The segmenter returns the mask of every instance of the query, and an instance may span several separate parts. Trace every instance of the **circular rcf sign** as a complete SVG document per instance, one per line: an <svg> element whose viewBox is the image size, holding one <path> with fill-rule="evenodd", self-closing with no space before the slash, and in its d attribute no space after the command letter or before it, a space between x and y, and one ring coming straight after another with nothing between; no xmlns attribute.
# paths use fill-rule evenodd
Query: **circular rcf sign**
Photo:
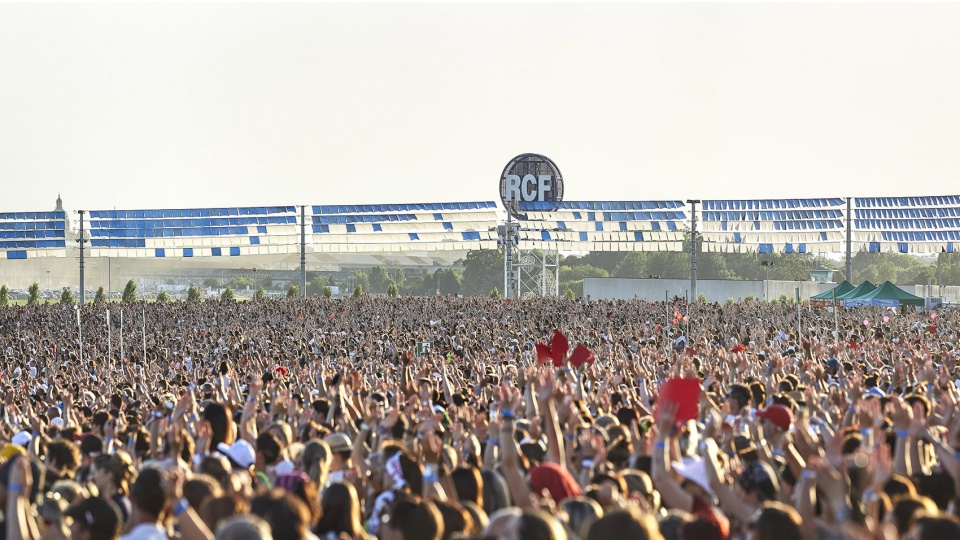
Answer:
<svg viewBox="0 0 960 540"><path fill-rule="evenodd" d="M563 182L561 172L553 161L542 155L529 153L520 155L510 160L501 175L500 184L501 201L507 211L518 220L526 220L528 211L534 210L543 211L555 211L563 195ZM520 204L522 203L543 203L541 204Z"/></svg>

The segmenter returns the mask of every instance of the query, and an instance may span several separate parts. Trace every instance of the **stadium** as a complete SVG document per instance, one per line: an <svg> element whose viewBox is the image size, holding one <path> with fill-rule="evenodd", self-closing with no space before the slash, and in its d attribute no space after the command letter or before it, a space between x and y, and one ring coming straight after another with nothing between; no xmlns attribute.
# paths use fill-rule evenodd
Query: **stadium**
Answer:
<svg viewBox="0 0 960 540"><path fill-rule="evenodd" d="M960 239L960 196L877 197L864 197L748 200L570 201L566 200L425 202L402 204L309 205L164 209L67 210L59 197L53 210L15 210L0 214L0 282L19 292L37 282L49 297L62 288L80 289L81 226L85 295L100 287L114 294L129 280L135 280L141 291L182 293L187 286L213 277L224 283L238 277L253 278L281 290L294 283L306 295L306 272L349 278L350 272L377 266L414 275L460 265L470 251L502 251L505 244L511 247L512 282L503 286L512 295L558 295L560 257L605 252L682 252L696 236L696 252L738 254L757 257L790 254L844 258L849 277L851 255L859 252L908 254L920 256L954 253ZM954 286L933 290L918 285L917 294L955 298ZM815 295L826 287L810 282L803 290ZM694 282L679 295L697 290Z"/></svg>

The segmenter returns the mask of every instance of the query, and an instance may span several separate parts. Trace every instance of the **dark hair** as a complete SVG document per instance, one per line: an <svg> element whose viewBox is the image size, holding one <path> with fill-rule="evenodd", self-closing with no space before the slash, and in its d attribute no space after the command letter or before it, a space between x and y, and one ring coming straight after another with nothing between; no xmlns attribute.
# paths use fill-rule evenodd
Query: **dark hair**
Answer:
<svg viewBox="0 0 960 540"><path fill-rule="evenodd" d="M327 487L322 496L321 505L321 516L315 528L315 533L321 536L331 532L337 535L344 533L353 538L362 533L361 513L360 502L355 488L350 484L336 482Z"/></svg>
<svg viewBox="0 0 960 540"><path fill-rule="evenodd" d="M917 519L915 526L921 530L917 540L941 540L951 538L960 538L960 522L954 517L922 517Z"/></svg>
<svg viewBox="0 0 960 540"><path fill-rule="evenodd" d="M481 476L483 481L483 508L488 515L492 515L496 511L511 506L511 494L505 479L501 473L496 470L486 469L481 472Z"/></svg>
<svg viewBox="0 0 960 540"><path fill-rule="evenodd" d="M306 538L310 518L308 509L304 503L294 496L279 489L276 489L253 498L250 505L250 512L262 518L270 524L273 537L293 540Z"/></svg>
<svg viewBox="0 0 960 540"><path fill-rule="evenodd" d="M401 533L405 540L440 540L443 536L443 521L440 512L434 504L428 500L417 502L409 496L401 495L394 503L386 519L381 526L385 525Z"/></svg>
<svg viewBox="0 0 960 540"><path fill-rule="evenodd" d="M124 495L129 493L129 483L135 474L135 470L132 462L127 454L120 452L112 454L101 454L94 459L93 464L97 469L112 474L114 486L118 492Z"/></svg>
<svg viewBox="0 0 960 540"><path fill-rule="evenodd" d="M203 521L210 531L216 531L220 523L230 517L249 513L249 504L243 497L236 495L225 495L206 499L202 504L199 513Z"/></svg>
<svg viewBox="0 0 960 540"><path fill-rule="evenodd" d="M750 389L746 386L740 383L731 385L728 391L728 396L736 402L740 408L746 407L750 402L752 398Z"/></svg>
<svg viewBox="0 0 960 540"><path fill-rule="evenodd" d="M750 524L754 540L803 540L802 522L800 516L793 508L778 502L768 502L761 505Z"/></svg>
<svg viewBox="0 0 960 540"><path fill-rule="evenodd" d="M615 538L629 540L649 540L658 536L659 530L652 517L642 514L638 509L631 509L612 511L592 524L589 529L586 540L605 540L609 538Z"/></svg>
<svg viewBox="0 0 960 540"><path fill-rule="evenodd" d="M159 516L166 505L166 499L162 484L162 474L159 470L151 468L144 468L140 473L133 485L131 493L131 500L136 507L145 513L152 516Z"/></svg>
<svg viewBox="0 0 960 540"><path fill-rule="evenodd" d="M183 483L183 495L187 500L191 508L198 512L202 506L204 501L211 498L220 496L222 490L220 484L212 477L208 475L199 474Z"/></svg>
<svg viewBox="0 0 960 540"><path fill-rule="evenodd" d="M203 419L211 424L211 433L210 448L216 448L218 444L222 442L229 444L229 440L230 434L228 433L231 425L231 419L226 408L220 403L213 402L206 405L203 411Z"/></svg>
<svg viewBox="0 0 960 540"><path fill-rule="evenodd" d="M517 537L526 540L564 540L555 534L557 531L556 521L551 515L539 510L533 510L527 509L519 517L516 523L517 533Z"/></svg>
<svg viewBox="0 0 960 540"><path fill-rule="evenodd" d="M438 501L434 503L441 515L443 524L443 532L442 540L451 540L456 535L467 535L477 532L472 517L464 508L457 504Z"/></svg>
<svg viewBox="0 0 960 540"><path fill-rule="evenodd" d="M714 521L701 517L699 517L684 525L680 531L680 538L683 540L724 540L724 535L718 524Z"/></svg>
<svg viewBox="0 0 960 540"><path fill-rule="evenodd" d="M914 497L904 497L897 500L894 505L892 511L894 522L899 536L904 536L908 532L914 521L917 517L926 513L935 513L937 510L936 506L929 498L916 496Z"/></svg>
<svg viewBox="0 0 960 540"><path fill-rule="evenodd" d="M63 478L71 478L81 463L81 455L77 445L70 441L54 441L49 443L48 442L45 454L47 458L48 467L51 459L56 461L57 468L54 473Z"/></svg>
<svg viewBox="0 0 960 540"><path fill-rule="evenodd" d="M269 432L264 432L257 437L255 446L257 454L262 456L265 465L274 465L279 461L282 450L281 444L278 438Z"/></svg>
<svg viewBox="0 0 960 540"><path fill-rule="evenodd" d="M483 480L479 470L472 467L460 467L452 471L451 478L458 497L460 501L471 501L483 507Z"/></svg>

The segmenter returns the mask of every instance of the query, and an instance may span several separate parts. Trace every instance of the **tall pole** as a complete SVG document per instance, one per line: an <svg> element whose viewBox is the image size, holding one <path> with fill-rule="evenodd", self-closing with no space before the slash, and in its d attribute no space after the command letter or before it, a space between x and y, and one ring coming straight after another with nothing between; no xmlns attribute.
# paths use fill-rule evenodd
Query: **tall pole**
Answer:
<svg viewBox="0 0 960 540"><path fill-rule="evenodd" d="M121 307L120 314L120 360L122 361L124 354L123 326L123 310Z"/></svg>
<svg viewBox="0 0 960 540"><path fill-rule="evenodd" d="M691 205L691 244L690 249L691 271L690 300L695 302L698 297L697 290L697 256L696 247L697 243L696 220L696 205L702 201L693 199L685 201Z"/></svg>
<svg viewBox="0 0 960 540"><path fill-rule="evenodd" d="M846 200L847 204L846 215L847 220L846 225L846 251L845 272L847 281L853 283L852 266L852 242L851 227L852 221L851 198L847 196Z"/></svg>
<svg viewBox="0 0 960 540"><path fill-rule="evenodd" d="M143 352L143 358L144 366L146 363L146 348L145 319L145 305L142 309L143 318L142 327Z"/></svg>
<svg viewBox="0 0 960 540"><path fill-rule="evenodd" d="M303 298L306 298L307 293L306 280L305 246L305 205L301 205L301 210L300 223L301 227L300 234L300 261L301 283L301 293Z"/></svg>
<svg viewBox="0 0 960 540"><path fill-rule="evenodd" d="M513 278L512 245L514 241L511 214L508 207L507 218L507 223L505 228L504 241L504 276L505 282L504 286L505 290L504 294L505 298L512 298Z"/></svg>
<svg viewBox="0 0 960 540"><path fill-rule="evenodd" d="M82 335L81 314L81 310L79 306L75 306L77 315L78 332L79 350L79 361L82 366L83 363L83 342Z"/></svg>
<svg viewBox="0 0 960 540"><path fill-rule="evenodd" d="M79 269L79 304L84 306L85 298L85 271L84 248L85 239L84 232L84 217L85 211L79 209L79 237L78 241L80 246Z"/></svg>

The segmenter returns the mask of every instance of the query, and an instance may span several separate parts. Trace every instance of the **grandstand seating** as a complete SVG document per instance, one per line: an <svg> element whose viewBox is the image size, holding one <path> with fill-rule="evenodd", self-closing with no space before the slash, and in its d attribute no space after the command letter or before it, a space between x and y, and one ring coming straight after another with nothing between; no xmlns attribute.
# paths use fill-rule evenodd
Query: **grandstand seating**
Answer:
<svg viewBox="0 0 960 540"><path fill-rule="evenodd" d="M299 231L295 206L276 206L272 207L244 207L197 209L137 210L109 210L89 212L90 255L94 257L185 257L259 255L295 253L299 252Z"/></svg>
<svg viewBox="0 0 960 540"><path fill-rule="evenodd" d="M704 252L756 253L809 253L840 252L845 238L845 200L838 198L814 199L706 200L702 201L701 223L697 225L702 237L702 248Z"/></svg>
<svg viewBox="0 0 960 540"><path fill-rule="evenodd" d="M295 205L196 209L136 210L96 210L88 212L89 255L93 257L177 258L299 254L300 234L299 209ZM326 258L350 254L454 260L468 250L497 248L497 226L505 217L495 201L470 202L309 206L305 222L307 252ZM520 202L518 208L528 219L519 222L519 249L570 252L613 251L679 251L690 224L686 205L680 200L659 201L604 201ZM846 239L846 200L839 198L706 200L701 205L698 226L704 252L803 253L843 252ZM953 252L960 241L960 196L853 198L852 234L853 250L912 253ZM13 212L0 214L0 258L64 257L70 232L64 211L46 212Z"/></svg>
<svg viewBox="0 0 960 540"><path fill-rule="evenodd" d="M43 257L66 257L66 216L64 211L54 211L52 212L18 212L0 213L0 259L9 259L13 260Z"/></svg>
<svg viewBox="0 0 960 540"><path fill-rule="evenodd" d="M683 233L687 228L683 201L564 201L551 203L519 202L519 210L527 215L528 220L521 222L519 248L549 251L588 252L601 251L682 251Z"/></svg>
<svg viewBox="0 0 960 540"><path fill-rule="evenodd" d="M425 252L446 251L464 251L478 249L496 249L497 239L495 228L498 222L496 203L491 201L473 202L312 206L311 225L313 251L319 253Z"/></svg>
<svg viewBox="0 0 960 540"><path fill-rule="evenodd" d="M926 196L922 197L881 197L857 198L853 199L852 246L853 251L916 253L954 252L960 249L960 196Z"/></svg>

